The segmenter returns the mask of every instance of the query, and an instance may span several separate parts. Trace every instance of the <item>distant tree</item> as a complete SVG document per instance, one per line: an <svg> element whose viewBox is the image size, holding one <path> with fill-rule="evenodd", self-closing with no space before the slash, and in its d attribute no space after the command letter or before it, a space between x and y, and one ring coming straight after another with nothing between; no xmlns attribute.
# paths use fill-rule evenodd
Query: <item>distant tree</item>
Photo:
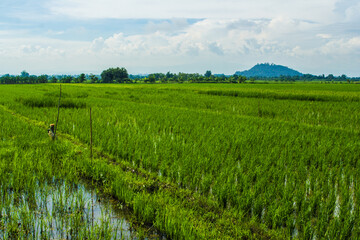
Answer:
<svg viewBox="0 0 360 240"><path fill-rule="evenodd" d="M178 79L180 83L182 83L188 80L189 74L184 73L180 72L179 71L178 78L180 79Z"/></svg>
<svg viewBox="0 0 360 240"><path fill-rule="evenodd" d="M42 75L37 77L37 81L40 83L47 83L48 81L48 76L46 75Z"/></svg>
<svg viewBox="0 0 360 240"><path fill-rule="evenodd" d="M125 68L121 68L117 67L118 68L110 68L106 70L104 70L101 74L101 78L103 83L111 83L115 82L122 83L129 77L127 70Z"/></svg>
<svg viewBox="0 0 360 240"><path fill-rule="evenodd" d="M23 70L21 73L21 77L26 78L30 76L30 75L27 71Z"/></svg>
<svg viewBox="0 0 360 240"><path fill-rule="evenodd" d="M232 76L228 78L227 78L229 83L237 83L237 80L238 76L236 75L234 75Z"/></svg>
<svg viewBox="0 0 360 240"><path fill-rule="evenodd" d="M12 80L13 82L13 77L10 76L10 74L6 74L2 76L1 79L1 83L4 84L9 84L13 83Z"/></svg>
<svg viewBox="0 0 360 240"><path fill-rule="evenodd" d="M99 80L99 78L93 74L90 74L89 78L90 76L90 83L97 83Z"/></svg>
<svg viewBox="0 0 360 240"><path fill-rule="evenodd" d="M333 81L334 79L334 75L332 74L330 74L325 78L329 81Z"/></svg>
<svg viewBox="0 0 360 240"><path fill-rule="evenodd" d="M114 81L113 82L113 77L112 70L110 69L106 70L104 70L101 74L101 82L104 83L113 83Z"/></svg>
<svg viewBox="0 0 360 240"><path fill-rule="evenodd" d="M160 78L161 83L167 83L168 80L166 76L164 74L164 76Z"/></svg>
<svg viewBox="0 0 360 240"><path fill-rule="evenodd" d="M155 83L156 82L156 78L154 74L150 74L148 78L148 81L151 83Z"/></svg>
<svg viewBox="0 0 360 240"><path fill-rule="evenodd" d="M86 78L85 74L83 73L82 72L78 78L77 77L77 82L81 83L85 82Z"/></svg>
<svg viewBox="0 0 360 240"><path fill-rule="evenodd" d="M123 83L129 76L127 70L124 68L117 68L113 70L113 72L114 80L119 83Z"/></svg>
<svg viewBox="0 0 360 240"><path fill-rule="evenodd" d="M210 70L207 70L204 75L204 76L208 78L211 77L212 73Z"/></svg>
<svg viewBox="0 0 360 240"><path fill-rule="evenodd" d="M239 76L238 79L238 83L243 83L248 79L244 76Z"/></svg>
<svg viewBox="0 0 360 240"><path fill-rule="evenodd" d="M216 82L225 82L226 80L226 78L224 74L220 74L222 75L217 76L217 78Z"/></svg>
<svg viewBox="0 0 360 240"><path fill-rule="evenodd" d="M36 76L32 75L28 77L27 78L27 83L33 84L38 83L39 83L38 80L38 78Z"/></svg>
<svg viewBox="0 0 360 240"><path fill-rule="evenodd" d="M57 78L54 76L52 76L50 80L51 83L57 83Z"/></svg>
<svg viewBox="0 0 360 240"><path fill-rule="evenodd" d="M167 72L166 75L167 80L171 79L174 75L173 73Z"/></svg>
<svg viewBox="0 0 360 240"><path fill-rule="evenodd" d="M73 77L71 76L65 76L59 81L62 83L71 83L73 81Z"/></svg>

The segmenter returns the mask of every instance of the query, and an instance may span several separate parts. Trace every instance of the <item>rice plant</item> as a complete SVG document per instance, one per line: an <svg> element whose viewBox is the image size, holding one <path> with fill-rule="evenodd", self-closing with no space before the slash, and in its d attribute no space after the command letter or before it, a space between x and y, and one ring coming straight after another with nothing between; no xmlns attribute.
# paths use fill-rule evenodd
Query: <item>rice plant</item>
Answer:
<svg viewBox="0 0 360 240"><path fill-rule="evenodd" d="M0 115L5 127L0 130L0 143L5 147L0 151L1 179L7 179L2 186L5 192L14 191L19 195L40 183L51 182L54 176L74 182L80 179L94 182L100 191L109 195L131 212L134 225L141 226L139 236L159 231L168 237L176 239L239 239L243 238L356 239L360 236L359 213L359 175L357 170L360 153L360 117L358 111L360 104L360 85L289 84L239 85L228 84L140 85L63 85L64 98L76 104L72 107L62 106L59 124L60 141L51 142L39 134L41 126L46 127L56 119L56 105L42 103L56 96L57 84L32 86L1 86ZM65 227L71 225L78 229L86 229L97 236L114 236L108 221L98 222L100 228L81 225L81 219L89 213L75 213L59 224L58 229L67 229L64 234L72 231ZM87 203L80 190L74 201L63 202L72 198L64 192L57 192L55 200L59 202L58 212L66 213L66 206L70 205L70 209L84 209ZM89 160L89 112L86 107L92 107L94 158ZM4 197L2 214L10 213L13 205L11 198ZM8 224L10 230L22 215L20 213L1 225ZM35 227L41 231L48 222L51 215ZM24 214L31 208L20 204ZM36 190L27 199L36 199ZM21 125L22 136L14 123ZM11 230L12 236L18 236L16 231ZM31 226L32 220L23 225Z"/></svg>

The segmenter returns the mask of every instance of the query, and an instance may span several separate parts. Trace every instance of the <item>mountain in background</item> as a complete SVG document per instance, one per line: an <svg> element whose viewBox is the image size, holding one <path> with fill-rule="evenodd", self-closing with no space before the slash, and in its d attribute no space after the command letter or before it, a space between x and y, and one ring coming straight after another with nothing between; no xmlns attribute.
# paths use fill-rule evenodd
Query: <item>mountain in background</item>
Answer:
<svg viewBox="0 0 360 240"><path fill-rule="evenodd" d="M303 74L295 70L289 68L285 66L266 63L262 63L256 65L250 69L245 71L238 71L234 74L249 77L271 77L290 76L299 76L303 75Z"/></svg>

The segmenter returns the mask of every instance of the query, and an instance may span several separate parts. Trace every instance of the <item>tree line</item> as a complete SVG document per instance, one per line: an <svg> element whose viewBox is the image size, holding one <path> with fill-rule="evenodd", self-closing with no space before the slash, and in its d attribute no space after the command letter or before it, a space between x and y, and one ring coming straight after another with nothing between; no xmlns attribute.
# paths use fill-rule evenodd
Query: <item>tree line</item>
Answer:
<svg viewBox="0 0 360 240"><path fill-rule="evenodd" d="M269 77L253 77L254 80L274 81L276 82L280 81L283 82L308 81L312 81L333 82L343 82L348 81L346 82L356 81L360 81L360 77L354 77L352 78L348 77L344 74L340 76L335 76L332 74L330 74L326 76L324 74L320 75L304 74L303 75L295 76L289 76Z"/></svg>
<svg viewBox="0 0 360 240"><path fill-rule="evenodd" d="M204 75L197 73L175 73L167 72L166 74L162 73L154 73L147 75L129 75L126 69L117 67L118 68L110 68L103 71L99 76L92 74L86 75L83 73L77 76L67 75L58 75L56 76L40 75L41 76L31 75L27 71L22 71L20 75L15 76L7 74L0 77L0 84L28 84L51 83L186 83L246 83L244 82L253 83L257 81L293 82L300 81L313 81L334 82L338 81L342 82L347 81L347 82L360 81L360 77L356 78L350 78L345 75L342 75L337 77L331 74L327 76L321 75L317 76L309 74L304 74L300 76L261 77L254 77L248 78L237 74L231 75L217 74L213 74L210 70L206 71Z"/></svg>

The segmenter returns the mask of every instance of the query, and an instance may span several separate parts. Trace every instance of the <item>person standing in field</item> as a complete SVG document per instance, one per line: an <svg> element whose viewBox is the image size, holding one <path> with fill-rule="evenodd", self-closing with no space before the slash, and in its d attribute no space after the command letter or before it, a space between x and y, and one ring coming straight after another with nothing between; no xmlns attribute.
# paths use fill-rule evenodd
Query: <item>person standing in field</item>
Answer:
<svg viewBox="0 0 360 240"><path fill-rule="evenodd" d="M48 129L48 134L51 140L54 140L55 138L55 125L54 124L50 124L50 129Z"/></svg>

